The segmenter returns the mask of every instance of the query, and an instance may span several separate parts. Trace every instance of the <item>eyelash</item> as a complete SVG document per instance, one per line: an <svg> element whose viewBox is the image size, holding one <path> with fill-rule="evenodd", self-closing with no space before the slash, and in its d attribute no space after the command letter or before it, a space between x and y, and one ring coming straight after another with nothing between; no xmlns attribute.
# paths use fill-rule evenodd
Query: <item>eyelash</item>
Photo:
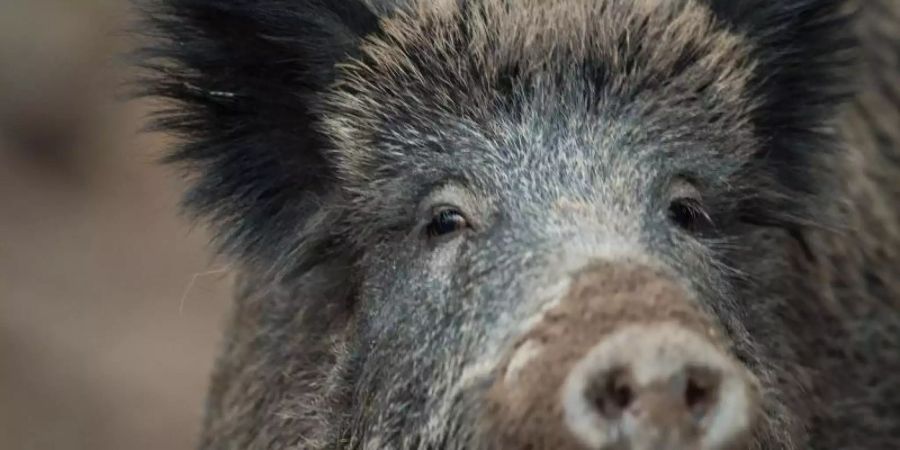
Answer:
<svg viewBox="0 0 900 450"><path fill-rule="evenodd" d="M685 231L692 233L699 233L713 226L713 222L709 214L700 200L684 197L672 200L669 205L668 212L668 216L671 221Z"/></svg>
<svg viewBox="0 0 900 450"><path fill-rule="evenodd" d="M436 208L426 229L428 236L432 238L438 238L461 232L470 226L468 221L465 216L458 208L447 206L446 207Z"/></svg>

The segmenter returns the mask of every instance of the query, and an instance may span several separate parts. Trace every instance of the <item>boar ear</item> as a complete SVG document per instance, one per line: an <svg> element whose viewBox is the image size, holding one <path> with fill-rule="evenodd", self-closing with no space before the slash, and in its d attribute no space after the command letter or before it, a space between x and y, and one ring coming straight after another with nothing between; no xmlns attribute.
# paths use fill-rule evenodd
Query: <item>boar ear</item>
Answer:
<svg viewBox="0 0 900 450"><path fill-rule="evenodd" d="M715 16L752 45L756 62L755 98L762 101L758 116L758 122L762 129L769 131L775 130L805 132L817 127L834 112L834 106L840 103L850 93L852 86L853 53L856 47L852 27L853 14L847 7L847 0L707 0Z"/></svg>
<svg viewBox="0 0 900 450"><path fill-rule="evenodd" d="M318 222L317 228L329 229L321 209L333 187L334 170L327 157L329 139L318 131L320 94L335 80L335 65L355 55L363 37L377 31L378 19L360 0L153 0L141 6L147 23L141 33L148 35L150 44L137 53L146 75L140 81L140 94L165 99L168 107L155 113L154 127L178 136L181 142L167 160L185 168L192 183L184 203L190 213L213 223L219 243L225 252L249 259L287 253Z"/></svg>
<svg viewBox="0 0 900 450"><path fill-rule="evenodd" d="M706 0L716 16L753 45L757 62L753 96L760 103L754 118L758 130L767 140L765 157L785 168L802 166L808 155L804 149L814 150L822 137L818 135L824 123L831 119L840 103L852 92L853 56L856 45L852 29L852 15L845 0Z"/></svg>
<svg viewBox="0 0 900 450"><path fill-rule="evenodd" d="M702 0L708 5L717 19L752 45L755 63L750 96L756 103L752 118L763 145L758 161L774 175L783 193L801 203L806 202L811 204L827 195L821 175L822 162L831 151L838 148L827 126L836 117L839 105L849 98L855 88L854 74L856 43L853 30L854 16L845 0ZM811 215L797 210L797 204L780 206L792 210L792 214Z"/></svg>

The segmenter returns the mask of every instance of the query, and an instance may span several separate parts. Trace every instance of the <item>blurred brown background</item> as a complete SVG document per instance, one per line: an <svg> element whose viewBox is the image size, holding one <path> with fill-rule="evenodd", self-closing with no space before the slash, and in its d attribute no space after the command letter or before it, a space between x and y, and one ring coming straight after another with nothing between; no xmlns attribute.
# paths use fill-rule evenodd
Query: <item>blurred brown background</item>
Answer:
<svg viewBox="0 0 900 450"><path fill-rule="evenodd" d="M229 302L230 281L221 263L210 258L203 232L175 215L179 187L173 172L156 164L164 137L138 132L146 105L115 101L128 67L118 58L134 41L125 32L131 21L125 0L0 0L0 450L62 449L191 449L200 426L206 381L219 339L219 329Z"/></svg>

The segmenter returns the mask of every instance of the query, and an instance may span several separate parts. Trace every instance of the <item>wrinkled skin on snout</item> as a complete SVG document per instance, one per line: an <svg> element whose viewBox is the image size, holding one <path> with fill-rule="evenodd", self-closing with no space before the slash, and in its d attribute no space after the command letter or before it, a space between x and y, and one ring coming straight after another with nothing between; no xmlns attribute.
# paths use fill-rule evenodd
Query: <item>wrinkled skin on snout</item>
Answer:
<svg viewBox="0 0 900 450"><path fill-rule="evenodd" d="M900 219L896 203L899 77L886 55L897 54L897 10L887 1L871 1L854 16L855 2L830 0L452 1L163 0L147 12L155 43L144 51L147 93L175 101L158 124L184 138L172 157L194 174L187 207L216 226L220 247L239 267L239 297L212 383L202 449L338 448L687 450L900 448L900 380L887 374L899 371Z"/></svg>

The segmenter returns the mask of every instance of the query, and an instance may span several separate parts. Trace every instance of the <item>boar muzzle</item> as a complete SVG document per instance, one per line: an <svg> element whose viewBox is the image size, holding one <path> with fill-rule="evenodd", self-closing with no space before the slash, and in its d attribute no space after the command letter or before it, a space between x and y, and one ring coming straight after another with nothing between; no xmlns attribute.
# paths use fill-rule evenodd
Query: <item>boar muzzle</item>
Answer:
<svg viewBox="0 0 900 450"><path fill-rule="evenodd" d="M672 278L650 268L620 265L601 265L576 274L566 295L542 311L504 356L486 399L483 435L487 448L634 450L739 450L749 445L759 408L757 379L728 352L727 340L720 328Z"/></svg>

